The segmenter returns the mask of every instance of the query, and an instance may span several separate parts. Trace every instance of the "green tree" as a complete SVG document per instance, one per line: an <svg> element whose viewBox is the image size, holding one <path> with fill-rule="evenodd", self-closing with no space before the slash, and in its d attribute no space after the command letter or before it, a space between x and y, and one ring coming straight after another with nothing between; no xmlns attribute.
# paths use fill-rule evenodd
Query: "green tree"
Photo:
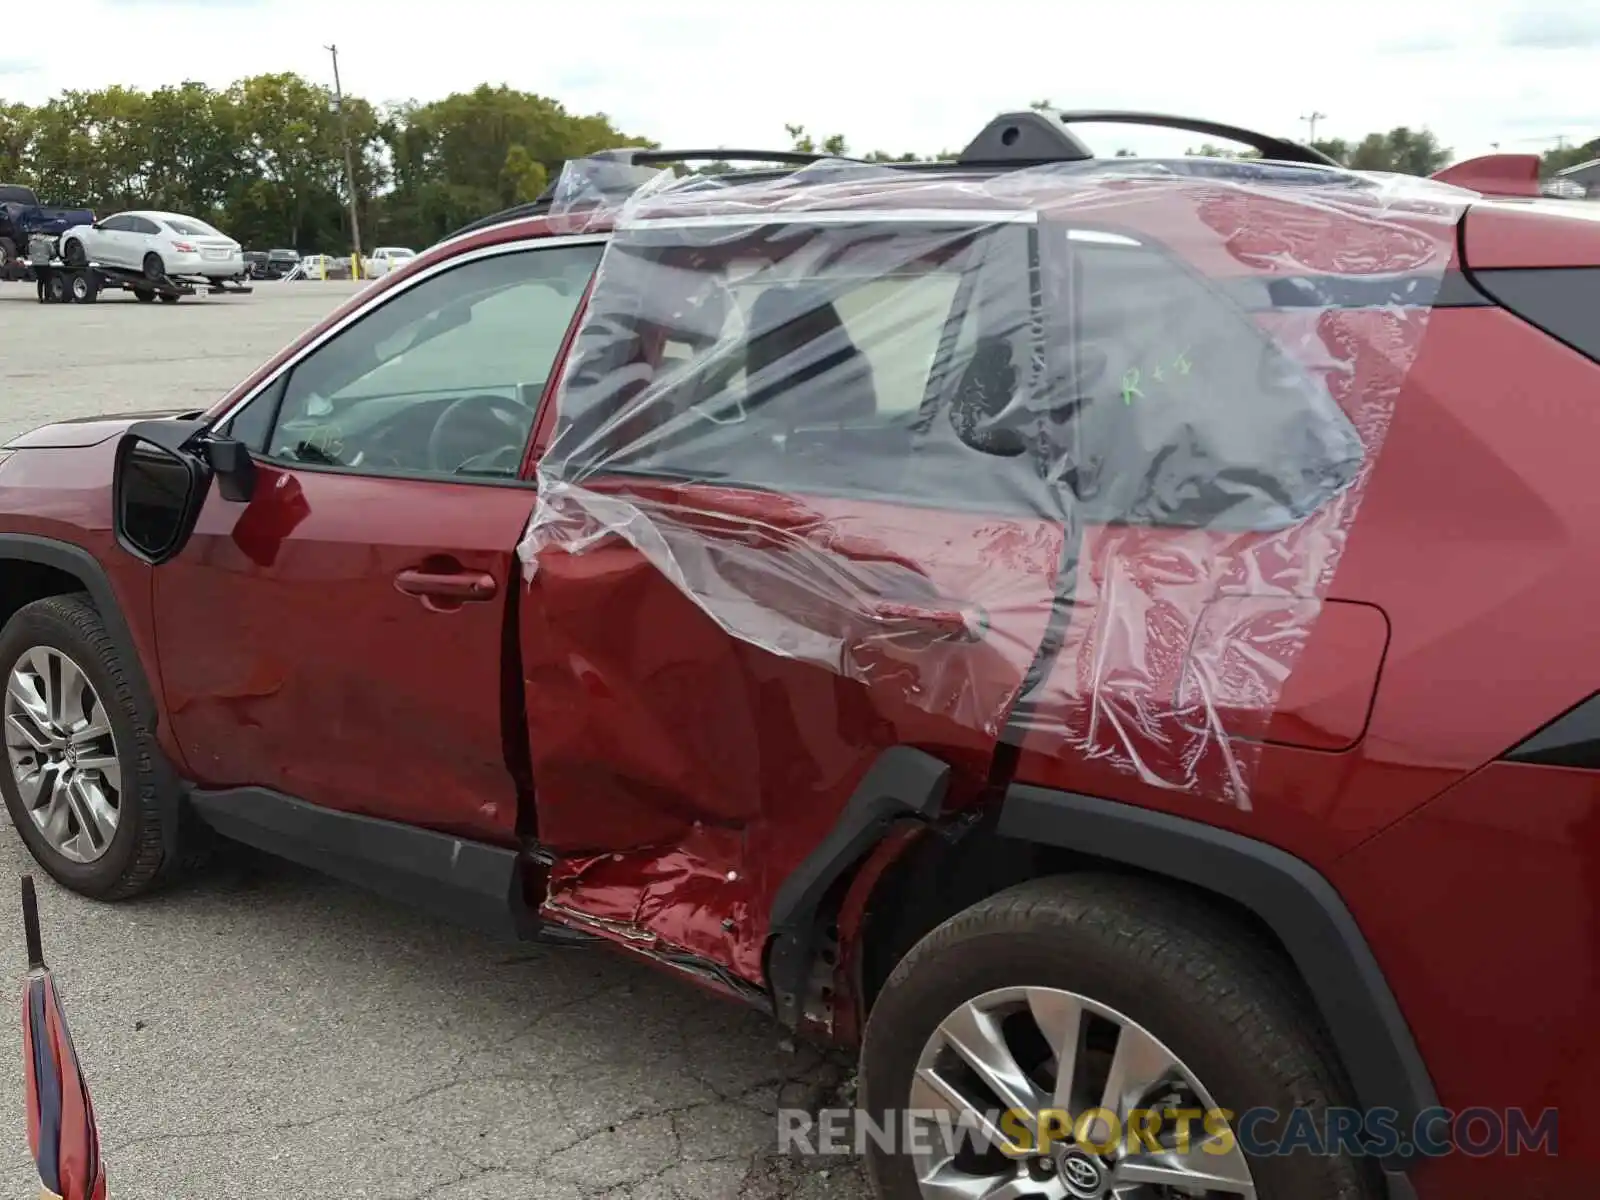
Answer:
<svg viewBox="0 0 1600 1200"><path fill-rule="evenodd" d="M383 240L416 245L427 244L469 220L537 197L566 161L609 148L653 145L647 140L622 134L605 114L574 115L553 99L504 87L481 86L470 93L459 93L428 104L408 103L390 110L380 128L392 164L393 188L385 197L377 225Z"/></svg>
<svg viewBox="0 0 1600 1200"><path fill-rule="evenodd" d="M346 252L349 247L349 198L338 112L328 88L287 72L246 78L221 91L191 81L146 92L121 87L63 92L42 105L0 104L0 181L31 183L52 203L86 205L102 212L134 207L170 208L209 219L253 247L291 246L305 251ZM426 104L408 102L381 112L359 96L343 97L353 152L356 199L367 240L424 246L465 221L538 196L566 160L611 147L651 144L618 131L605 114L573 114L549 98L486 86Z"/></svg>
<svg viewBox="0 0 1600 1200"><path fill-rule="evenodd" d="M1238 147L1222 146L1205 141L1198 147L1188 149L1184 152L1188 156L1194 156L1240 160L1261 158L1260 153L1252 149Z"/></svg>
<svg viewBox="0 0 1600 1200"><path fill-rule="evenodd" d="M1349 167L1356 170L1385 171L1421 176L1431 175L1452 162L1452 152L1440 144L1436 136L1429 130L1398 126L1385 133L1370 133L1353 147L1346 162Z"/></svg>
<svg viewBox="0 0 1600 1200"><path fill-rule="evenodd" d="M862 154L853 154L845 135L835 133L817 141L801 124L786 124L786 128L793 150L803 153L818 154L858 159L862 161L888 164L954 160L957 156L954 152L944 151L934 156L923 156L910 152L894 153L881 150L875 150Z"/></svg>
<svg viewBox="0 0 1600 1200"><path fill-rule="evenodd" d="M808 133L803 125L795 124L787 124L786 129L792 143L792 149L801 153L849 157L849 150L845 137L841 134L833 134L823 138L820 142L816 140Z"/></svg>
<svg viewBox="0 0 1600 1200"><path fill-rule="evenodd" d="M1589 162L1600 157L1600 136L1580 145L1555 147L1541 155L1541 166L1540 173L1542 178L1549 178L1568 168ZM5 152L0 148L0 155Z"/></svg>
<svg viewBox="0 0 1600 1200"><path fill-rule="evenodd" d="M16 183L30 183L34 176L28 168L29 150L34 134L34 112L25 104L0 102L0 181Z"/></svg>

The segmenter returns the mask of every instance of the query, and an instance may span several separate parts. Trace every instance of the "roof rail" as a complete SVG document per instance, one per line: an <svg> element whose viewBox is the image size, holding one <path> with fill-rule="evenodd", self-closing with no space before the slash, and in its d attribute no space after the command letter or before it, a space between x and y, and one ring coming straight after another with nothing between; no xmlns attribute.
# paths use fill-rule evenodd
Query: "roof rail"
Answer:
<svg viewBox="0 0 1600 1200"><path fill-rule="evenodd" d="M524 203L480 217L453 231L439 241L446 241L473 232L511 221L545 215L550 209L550 194L548 190L534 201Z"/></svg>
<svg viewBox="0 0 1600 1200"><path fill-rule="evenodd" d="M625 147L597 152L586 157L643 166L662 165L678 162L704 160L730 162L750 162L795 165L799 166L824 161L857 161L846 156L793 150L781 151L724 148L710 149L667 150Z"/></svg>
<svg viewBox="0 0 1600 1200"><path fill-rule="evenodd" d="M1070 128L1078 124L1132 124L1180 130L1248 145L1272 162L1339 167L1336 161L1310 146L1235 126L1191 117L1132 111L1031 109L1001 114L989 122L950 166L974 168L1021 166L1090 161L1096 155ZM761 150L728 148L672 150L622 146L589 154L584 159L616 170L615 187L623 195L645 179L628 173L636 168L649 168L696 160L799 166L826 161L864 163L848 156L792 150ZM536 200L484 216L452 232L451 238L510 221L548 214L555 191L554 181ZM882 163L885 168L941 165Z"/></svg>
<svg viewBox="0 0 1600 1200"><path fill-rule="evenodd" d="M990 122L958 157L959 164L970 166L1016 166L1091 160L1095 155L1069 127L1079 124L1129 124L1180 130L1248 145L1270 161L1322 166L1339 166L1333 159L1310 146L1239 127L1202 119L1165 114L1115 110L1078 110L1032 109L1002 114Z"/></svg>

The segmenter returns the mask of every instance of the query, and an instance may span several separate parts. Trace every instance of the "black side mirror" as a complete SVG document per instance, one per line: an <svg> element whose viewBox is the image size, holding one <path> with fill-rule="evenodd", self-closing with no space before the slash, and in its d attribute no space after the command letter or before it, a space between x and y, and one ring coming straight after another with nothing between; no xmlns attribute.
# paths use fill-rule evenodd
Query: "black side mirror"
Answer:
<svg viewBox="0 0 1600 1200"><path fill-rule="evenodd" d="M200 513L212 473L209 464L186 448L201 426L197 420L158 420L136 423L123 436L117 451L113 480L114 525L117 541L129 554L155 566L176 556L188 541Z"/></svg>

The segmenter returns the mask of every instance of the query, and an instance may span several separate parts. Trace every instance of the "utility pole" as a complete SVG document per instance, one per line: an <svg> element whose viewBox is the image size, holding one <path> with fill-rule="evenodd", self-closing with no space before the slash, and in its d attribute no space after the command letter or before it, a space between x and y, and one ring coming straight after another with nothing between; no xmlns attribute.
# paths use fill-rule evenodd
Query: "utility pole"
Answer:
<svg viewBox="0 0 1600 1200"><path fill-rule="evenodd" d="M1316 126L1319 121L1326 118L1328 114L1314 110L1307 116L1299 118L1308 125L1308 142L1314 143L1316 139Z"/></svg>
<svg viewBox="0 0 1600 1200"><path fill-rule="evenodd" d="M352 279L361 279L364 273L359 222L356 182L346 111L343 103L338 64L337 45L326 45L325 49L329 51L332 58L335 98L338 113L349 194L351 229L353 246L352 267Z"/></svg>

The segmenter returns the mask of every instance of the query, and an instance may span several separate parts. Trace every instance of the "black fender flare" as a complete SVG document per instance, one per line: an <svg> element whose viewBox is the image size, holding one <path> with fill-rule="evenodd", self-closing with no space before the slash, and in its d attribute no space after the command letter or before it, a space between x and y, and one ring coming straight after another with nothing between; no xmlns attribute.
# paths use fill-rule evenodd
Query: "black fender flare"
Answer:
<svg viewBox="0 0 1600 1200"><path fill-rule="evenodd" d="M1333 885L1310 864L1274 846L1199 822L1164 813L1078 794L1026 785L1013 785L1006 792L997 828L1002 837L1064 848L1183 882L1229 899L1255 914L1277 936L1295 965L1320 1012L1363 1109L1393 1109L1404 1128L1440 1101L1406 1020L1364 935Z"/></svg>
<svg viewBox="0 0 1600 1200"><path fill-rule="evenodd" d="M832 830L782 883L771 907L766 954L766 975L772 991L775 1017L791 1030L802 1024L806 985L822 938L817 924L827 894L899 819L910 818L929 822L940 814L953 775L949 765L921 750L907 746L891 746L877 757L855 788Z"/></svg>
<svg viewBox="0 0 1600 1200"><path fill-rule="evenodd" d="M141 657L116 592L105 569L89 551L71 543L32 534L0 533L0 566L7 560L28 562L50 567L76 578L90 596L128 674L137 701L152 717L156 727L164 717L149 681L147 665ZM163 823L164 862L177 862L179 851L180 797L183 786L180 776L157 744L154 748L153 761L156 772L164 778L161 792L170 808Z"/></svg>

